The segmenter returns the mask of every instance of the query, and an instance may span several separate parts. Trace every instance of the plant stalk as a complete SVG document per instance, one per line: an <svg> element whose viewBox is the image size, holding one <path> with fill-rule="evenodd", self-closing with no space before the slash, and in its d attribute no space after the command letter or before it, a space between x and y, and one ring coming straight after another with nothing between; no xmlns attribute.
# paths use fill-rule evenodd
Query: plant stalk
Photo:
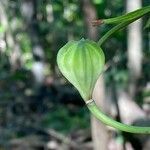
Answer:
<svg viewBox="0 0 150 150"><path fill-rule="evenodd" d="M150 127L143 127L128 125L121 123L112 119L103 113L98 107L94 101L95 100L89 100L88 102L87 100L87 104L86 102L88 108L93 115L99 120L105 124L109 126L113 127L119 130L131 133L144 134L150 134Z"/></svg>

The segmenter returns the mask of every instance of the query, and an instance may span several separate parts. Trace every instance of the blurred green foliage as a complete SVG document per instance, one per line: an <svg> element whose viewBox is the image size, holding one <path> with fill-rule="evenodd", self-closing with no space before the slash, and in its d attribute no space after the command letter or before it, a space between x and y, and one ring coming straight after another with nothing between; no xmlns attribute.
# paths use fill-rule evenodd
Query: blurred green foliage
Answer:
<svg viewBox="0 0 150 150"><path fill-rule="evenodd" d="M60 131L66 134L67 134L76 130L82 129L86 129L90 127L90 116L86 107L82 108L70 108L66 109L66 106L60 105L61 106L56 106L53 110L45 115L42 122L43 126L46 127L52 128L58 131Z"/></svg>

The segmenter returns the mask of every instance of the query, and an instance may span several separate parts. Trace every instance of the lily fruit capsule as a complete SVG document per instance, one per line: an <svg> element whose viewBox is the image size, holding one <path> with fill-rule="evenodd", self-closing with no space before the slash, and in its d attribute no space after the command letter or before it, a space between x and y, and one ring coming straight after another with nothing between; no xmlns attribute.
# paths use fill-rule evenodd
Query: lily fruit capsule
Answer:
<svg viewBox="0 0 150 150"><path fill-rule="evenodd" d="M86 101L92 98L92 95L95 84L98 78L102 72L104 67L105 59L104 53L103 52L96 42L86 39L82 39L79 41L71 41L69 42L60 49L57 55L57 60L58 66L63 75L68 79L70 83L71 83L76 87L80 94L82 98Z"/></svg>

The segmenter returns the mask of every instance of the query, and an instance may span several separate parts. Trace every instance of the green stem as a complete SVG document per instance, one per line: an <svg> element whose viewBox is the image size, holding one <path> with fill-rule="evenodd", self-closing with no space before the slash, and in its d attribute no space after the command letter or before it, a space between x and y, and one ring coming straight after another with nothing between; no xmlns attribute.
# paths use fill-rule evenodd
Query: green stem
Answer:
<svg viewBox="0 0 150 150"><path fill-rule="evenodd" d="M105 34L98 42L98 43L100 46L113 35L113 34L121 29L125 28L126 26L140 18L145 15L149 13L150 11L150 6L148 6L146 7L133 12L127 14L119 17L107 19L104 19L103 22L107 24L111 24L120 23L114 27ZM146 134L150 134L150 127L143 127L127 125L116 121L110 118L101 111L97 106L93 100L89 100L91 101L88 103L87 102L87 106L91 112L97 119L110 126L120 130L123 131L133 133Z"/></svg>
<svg viewBox="0 0 150 150"><path fill-rule="evenodd" d="M150 127L144 127L134 126L123 124L114 120L110 118L106 115L99 109L94 101L89 102L91 103L87 103L87 106L91 112L97 119L101 121L105 124L120 130L123 131L132 133L145 134L150 134Z"/></svg>
<svg viewBox="0 0 150 150"><path fill-rule="evenodd" d="M124 22L123 22L117 25L110 30L103 36L102 36L98 42L98 44L101 46L105 41L106 43L106 39L107 41L113 34L121 29L125 28L128 24L132 23L134 20L130 20L132 21Z"/></svg>

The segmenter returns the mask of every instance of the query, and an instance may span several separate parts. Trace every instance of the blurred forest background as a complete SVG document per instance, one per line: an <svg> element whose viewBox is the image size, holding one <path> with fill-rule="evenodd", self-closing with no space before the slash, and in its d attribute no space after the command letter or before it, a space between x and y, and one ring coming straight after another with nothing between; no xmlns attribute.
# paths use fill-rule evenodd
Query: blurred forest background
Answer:
<svg viewBox="0 0 150 150"><path fill-rule="evenodd" d="M59 71L56 62L56 56L59 49L69 40L78 40L83 37L92 39L96 41L113 26L103 25L99 27L94 27L90 24L94 19L114 17L150 4L150 0L128 0L124 1L118 0L0 0L0 150L96 150L150 150L150 137L145 135L137 135L121 132L106 126L97 121L94 117L91 118L90 114L76 89L66 81ZM115 119L124 123L142 126L150 126L150 34L149 29L143 29L149 16L145 16L142 20L133 24L126 29L118 32L109 40L103 46L106 57L106 70L97 83L93 96L100 107L109 115Z"/></svg>

